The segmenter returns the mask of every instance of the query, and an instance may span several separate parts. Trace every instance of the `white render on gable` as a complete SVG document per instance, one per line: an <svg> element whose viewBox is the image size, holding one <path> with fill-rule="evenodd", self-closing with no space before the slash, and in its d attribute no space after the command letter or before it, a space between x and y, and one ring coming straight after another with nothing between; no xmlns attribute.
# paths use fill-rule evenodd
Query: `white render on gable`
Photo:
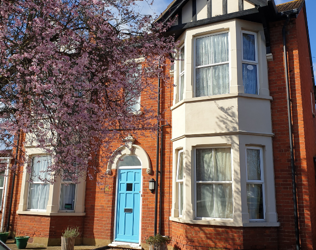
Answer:
<svg viewBox="0 0 316 250"><path fill-rule="evenodd" d="M197 21L202 20L208 18L207 2L209 1L205 0L196 0L196 19ZM182 23L188 23L193 21L192 16L193 9L192 6L192 0L189 0L182 8L181 12L182 16ZM212 9L211 16L214 17L219 16L224 14L223 11L223 0L208 0L211 1L211 11ZM239 11L239 1L237 0L227 0L227 14L234 13ZM245 0L243 0L243 10L254 9L255 7L254 5ZM178 24L179 23L175 23L174 25Z"/></svg>

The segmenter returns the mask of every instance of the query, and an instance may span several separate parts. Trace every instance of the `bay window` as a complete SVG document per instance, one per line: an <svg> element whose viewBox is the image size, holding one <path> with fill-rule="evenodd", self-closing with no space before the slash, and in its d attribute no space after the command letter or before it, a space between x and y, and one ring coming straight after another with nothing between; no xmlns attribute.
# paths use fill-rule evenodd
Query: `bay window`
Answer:
<svg viewBox="0 0 316 250"><path fill-rule="evenodd" d="M250 220L261 220L265 219L264 216L264 184L262 164L262 150L259 148L255 148L249 147L246 150L247 159L246 157L247 165L247 201L249 217Z"/></svg>
<svg viewBox="0 0 316 250"><path fill-rule="evenodd" d="M180 150L178 153L177 171L177 175L176 180L177 184L178 196L178 203L179 217L183 216L182 215L183 206L183 202L184 196L183 198L184 193L183 186L183 168L184 170L183 163L183 150Z"/></svg>
<svg viewBox="0 0 316 250"><path fill-rule="evenodd" d="M205 149L196 149L196 218L217 218L228 219L233 218L233 208L232 185L231 148L207 148Z"/></svg>
<svg viewBox="0 0 316 250"><path fill-rule="evenodd" d="M195 97L216 95L223 94L228 94L229 92L229 37L228 33L221 33L219 34L209 35L201 37L196 38L196 43L195 74Z"/></svg>
<svg viewBox="0 0 316 250"><path fill-rule="evenodd" d="M45 184L45 180L49 180L50 177L48 171L47 173L48 168L51 164L51 156L36 156L32 158L31 177L29 186L28 205L28 210L46 210L47 203L48 201L50 184L46 183Z"/></svg>
<svg viewBox="0 0 316 250"><path fill-rule="evenodd" d="M243 43L242 50L243 48L242 57L243 60L242 65L242 73L244 89L244 92L250 94L258 94L258 67L257 44L257 37L255 33L249 32L245 32L245 30L242 34L242 45Z"/></svg>

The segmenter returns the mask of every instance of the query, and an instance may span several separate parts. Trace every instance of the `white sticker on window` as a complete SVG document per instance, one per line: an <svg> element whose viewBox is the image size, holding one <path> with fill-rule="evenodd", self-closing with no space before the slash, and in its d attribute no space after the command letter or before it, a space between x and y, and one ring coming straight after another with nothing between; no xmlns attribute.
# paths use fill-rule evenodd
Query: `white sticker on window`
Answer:
<svg viewBox="0 0 316 250"><path fill-rule="evenodd" d="M248 65L247 68L249 70L253 70L255 68L251 65Z"/></svg>

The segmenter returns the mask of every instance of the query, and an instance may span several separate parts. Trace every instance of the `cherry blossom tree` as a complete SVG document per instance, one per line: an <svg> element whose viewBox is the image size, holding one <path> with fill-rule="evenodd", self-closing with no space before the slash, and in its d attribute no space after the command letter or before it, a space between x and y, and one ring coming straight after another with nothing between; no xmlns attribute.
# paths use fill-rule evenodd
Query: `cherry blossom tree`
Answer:
<svg viewBox="0 0 316 250"><path fill-rule="evenodd" d="M134 110L139 94L149 99L157 97L157 86L155 82L159 76L163 83L168 80L163 70L175 47L172 37L163 36L166 26L152 22L152 18L136 12L133 6L136 0L1 0L0 5L0 138L7 146L16 147L17 140L12 140L11 135L23 134L20 150L27 144L41 148L52 156L53 162L48 171L58 174L68 175L76 182L79 176L90 168L97 170L97 161L92 161L99 157L100 147L105 152L110 152L110 142L116 138L121 130L139 131L143 128L157 128L155 105L142 106L140 111Z"/></svg>

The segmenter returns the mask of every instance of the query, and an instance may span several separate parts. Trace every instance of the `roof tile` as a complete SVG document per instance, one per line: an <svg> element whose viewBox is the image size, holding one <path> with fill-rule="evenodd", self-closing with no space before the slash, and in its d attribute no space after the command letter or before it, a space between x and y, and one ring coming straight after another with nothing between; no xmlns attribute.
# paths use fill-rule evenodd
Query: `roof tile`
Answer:
<svg viewBox="0 0 316 250"><path fill-rule="evenodd" d="M289 11L295 9L299 9L305 1L306 0L295 0L293 1L277 5L276 7L277 7L278 12L284 12Z"/></svg>

